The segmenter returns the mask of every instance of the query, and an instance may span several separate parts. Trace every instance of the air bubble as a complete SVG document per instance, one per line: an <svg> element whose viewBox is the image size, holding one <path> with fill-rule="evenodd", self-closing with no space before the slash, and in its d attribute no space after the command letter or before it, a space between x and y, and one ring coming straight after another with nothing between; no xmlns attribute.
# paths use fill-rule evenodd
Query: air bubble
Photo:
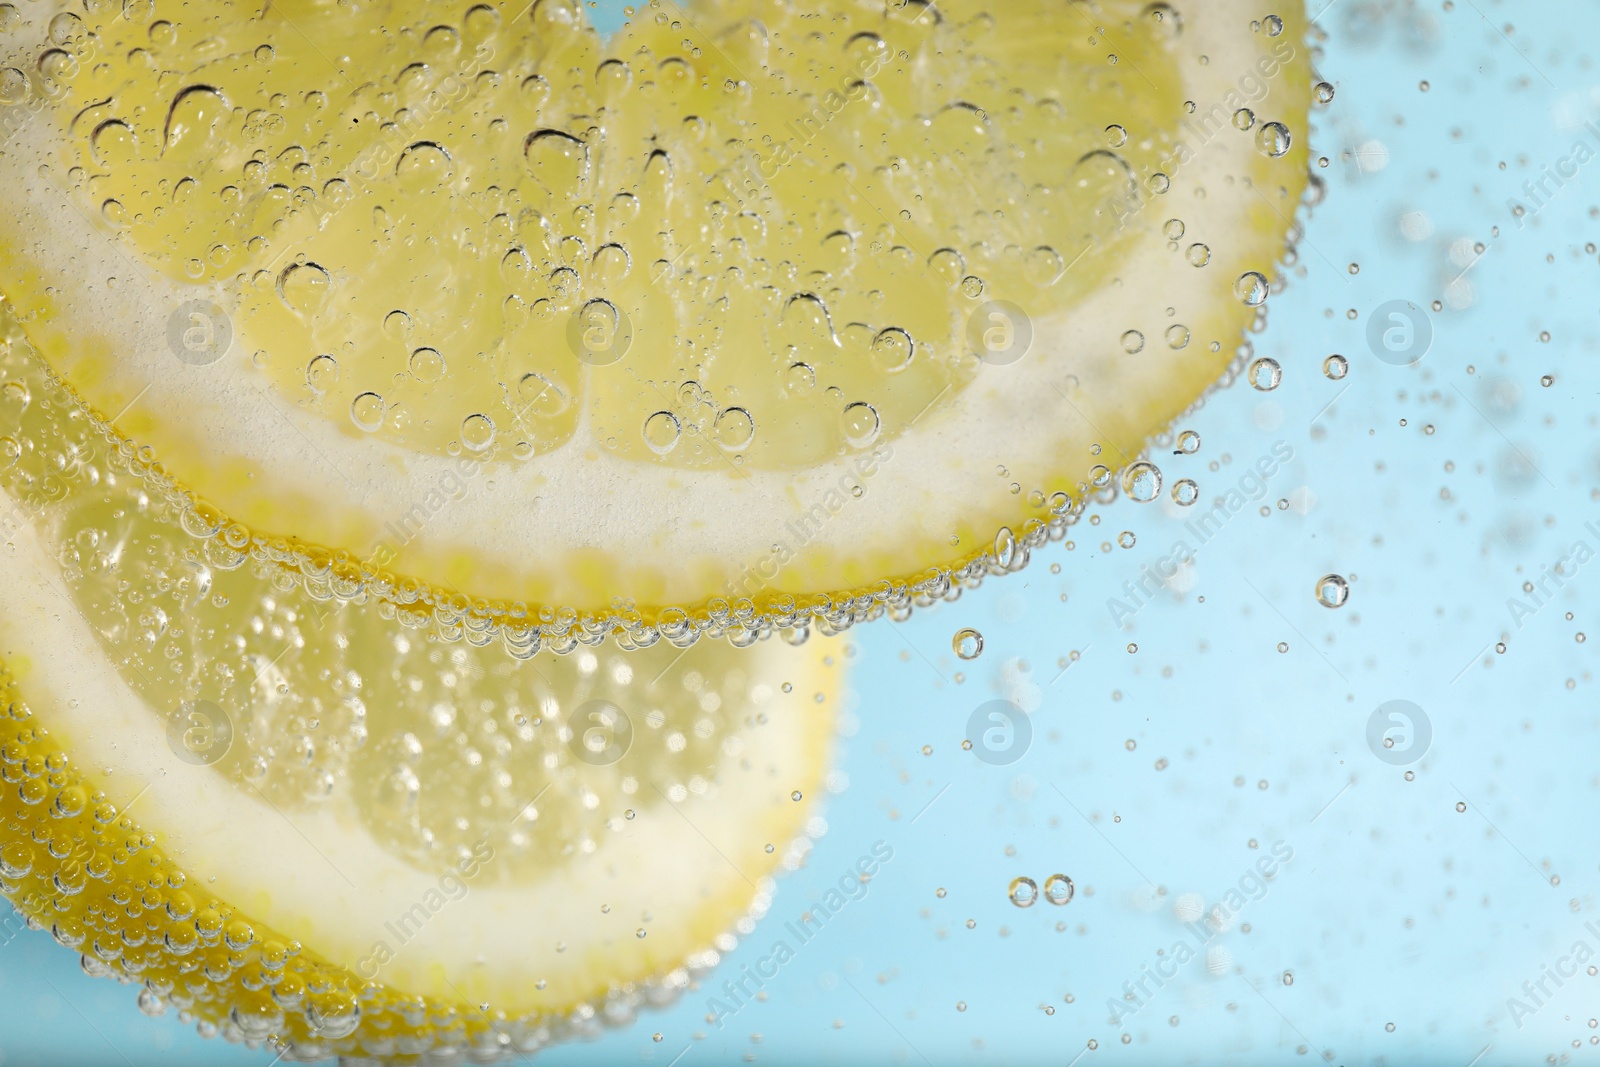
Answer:
<svg viewBox="0 0 1600 1067"><path fill-rule="evenodd" d="M461 440L464 447L473 452L481 452L489 448L495 437L495 425L488 416L480 413L471 415L464 419L461 426Z"/></svg>
<svg viewBox="0 0 1600 1067"><path fill-rule="evenodd" d="M718 415L713 426L713 436L719 446L730 451L737 451L748 447L754 437L755 429L753 418L747 410L737 407L724 408Z"/></svg>
<svg viewBox="0 0 1600 1067"><path fill-rule="evenodd" d="M360 429L366 432L374 432L382 426L385 414L385 402L379 394L370 391L359 394L350 404L351 421Z"/></svg>
<svg viewBox="0 0 1600 1067"><path fill-rule="evenodd" d="M279 274L276 286L277 294L287 307L303 318L313 318L324 306L332 288L332 276L317 263L307 262L292 264Z"/></svg>
<svg viewBox="0 0 1600 1067"><path fill-rule="evenodd" d="M1127 467L1122 476L1122 484L1125 494L1134 501L1144 503L1152 501L1159 495L1162 487L1162 473L1154 464L1147 461L1139 461Z"/></svg>
<svg viewBox="0 0 1600 1067"><path fill-rule="evenodd" d="M326 393L337 380L340 368L333 356L324 354L314 358L307 364L306 379L308 387L319 396Z"/></svg>
<svg viewBox="0 0 1600 1067"><path fill-rule="evenodd" d="M1260 273L1255 271L1247 271L1239 276L1235 283L1234 290L1236 297L1245 305L1251 307L1261 306L1268 298L1269 288L1266 278Z"/></svg>
<svg viewBox="0 0 1600 1067"><path fill-rule="evenodd" d="M1058 906L1067 904L1073 899L1075 888L1072 879L1064 874L1058 873L1052 875L1045 880L1043 891L1044 899L1050 903Z"/></svg>
<svg viewBox="0 0 1600 1067"><path fill-rule="evenodd" d="M908 332L897 327L889 327L878 333L872 344L872 355L875 366L884 371L892 373L904 370L911 364L915 354L915 342Z"/></svg>
<svg viewBox="0 0 1600 1067"><path fill-rule="evenodd" d="M589 153L587 144L579 138L558 130L544 129L535 132L528 137L524 147L525 156L541 183L559 196L574 196L587 179L589 171Z"/></svg>
<svg viewBox="0 0 1600 1067"><path fill-rule="evenodd" d="M1349 595L1349 586L1345 578L1337 574L1327 574L1319 579L1316 588L1316 598L1324 607L1332 609L1341 607L1347 602Z"/></svg>
<svg viewBox="0 0 1600 1067"><path fill-rule="evenodd" d="M445 360L438 351L429 347L418 347L412 354L408 362L408 368L413 377L424 383L434 383L439 381L445 376ZM404 313L396 312L391 314L390 318Z"/></svg>
<svg viewBox="0 0 1600 1067"><path fill-rule="evenodd" d="M1250 365L1247 376L1250 383L1256 390L1265 392L1275 390L1281 382L1282 373L1281 365L1275 360L1268 357L1260 357Z"/></svg>
<svg viewBox="0 0 1600 1067"><path fill-rule="evenodd" d="M841 425L845 438L851 445L859 447L869 444L877 437L881 427L880 419L876 410L871 404L864 402L856 402L847 406L841 416Z"/></svg>
<svg viewBox="0 0 1600 1067"><path fill-rule="evenodd" d="M984 646L984 639L982 633L974 629L966 628L957 632L952 639L952 649L959 658L965 660L974 660L982 653Z"/></svg>
<svg viewBox="0 0 1600 1067"><path fill-rule="evenodd" d="M643 426L643 436L646 444L656 455L665 455L671 452L677 445L681 435L681 423L677 416L669 411L662 410L654 413L647 418Z"/></svg>
<svg viewBox="0 0 1600 1067"><path fill-rule="evenodd" d="M1278 122L1270 122L1261 127L1256 136L1257 147L1269 157L1278 158L1286 155L1291 146L1291 135L1286 126Z"/></svg>

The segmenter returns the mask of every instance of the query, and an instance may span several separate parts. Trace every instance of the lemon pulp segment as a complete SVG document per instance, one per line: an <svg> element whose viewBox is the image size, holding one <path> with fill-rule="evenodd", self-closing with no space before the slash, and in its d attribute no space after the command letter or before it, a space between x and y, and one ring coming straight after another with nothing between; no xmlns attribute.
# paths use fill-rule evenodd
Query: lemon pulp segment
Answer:
<svg viewBox="0 0 1600 1067"><path fill-rule="evenodd" d="M1310 68L1298 2L1268 13L1251 4L834 2L806 7L742 0L647 4L609 40L591 30L576 0L517 5L282 0L257 12L133 0L121 5L24 6L0 78L12 130L0 163L14 209L0 223L0 283L41 359L193 505L192 535L301 573L333 567L341 583L511 632L522 651L615 633L634 643L716 629L753 633L819 616L830 625L941 594L954 580L1015 564L1228 368L1268 289L1305 186Z"/></svg>

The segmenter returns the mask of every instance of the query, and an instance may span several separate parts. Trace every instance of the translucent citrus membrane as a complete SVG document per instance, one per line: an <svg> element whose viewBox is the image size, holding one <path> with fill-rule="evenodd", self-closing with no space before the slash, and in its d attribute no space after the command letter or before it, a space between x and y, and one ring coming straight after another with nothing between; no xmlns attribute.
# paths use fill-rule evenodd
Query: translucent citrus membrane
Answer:
<svg viewBox="0 0 1600 1067"><path fill-rule="evenodd" d="M1298 10L1268 19L1236 0L1186 10L1163 4L884 5L844 0L806 13L766 2L653 6L604 46L573 4L545 0L514 20L481 5L446 14L406 5L275 4L257 21L132 4L122 15L33 17L18 92L55 115L24 126L0 166L36 219L25 229L0 223L0 280L47 361L197 505L188 527L222 553L272 560L293 576L384 599L449 633L499 634L517 654L617 636L631 646L725 632L739 639L815 621L828 629L935 599L981 574L1015 567L1225 370L1263 297L1306 180L1303 126L1310 85ZM996 299L1019 309L1035 340L1016 364L984 359ZM222 328L234 345L206 367L207 338ZM194 318L194 299L225 310Z"/></svg>
<svg viewBox="0 0 1600 1067"><path fill-rule="evenodd" d="M280 565L239 555L220 563L179 527L187 512L150 489L137 459L108 438L48 379L24 371L25 345L0 348L4 531L0 568L9 606L0 623L0 657L9 665L0 735L0 892L84 956L86 971L145 983L147 1009L168 1003L236 1039L293 1044L296 1056L409 1054L443 1046L529 1050L671 997L733 944L768 907L775 871L800 863L819 824L805 820L820 783L836 690L827 641L591 650L518 659L482 642L447 643L405 621L388 603L289 580Z"/></svg>

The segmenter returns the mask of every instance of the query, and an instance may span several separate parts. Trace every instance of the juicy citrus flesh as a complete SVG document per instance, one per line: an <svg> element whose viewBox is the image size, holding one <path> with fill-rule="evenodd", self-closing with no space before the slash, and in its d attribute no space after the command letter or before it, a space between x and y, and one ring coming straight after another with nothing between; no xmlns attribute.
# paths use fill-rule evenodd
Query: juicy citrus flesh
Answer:
<svg viewBox="0 0 1600 1067"><path fill-rule="evenodd" d="M1240 337L1281 254L1305 183L1305 118L1310 81L1299 10L1266 17L1244 3L936 5L839 2L811 11L752 1L648 6L614 39L600 40L573 2L542 0L524 13L479 6L274 4L257 18L138 2L98 13L36 12L8 83L21 101L43 101L0 159L31 220L0 225L1 281L41 359L194 501L196 535L299 572L329 569L380 597L486 622L521 651L614 633L633 643L711 630L756 633L817 618L829 626L941 595L954 581L1017 564L1095 489L1233 364ZM1023 311L1034 341L1017 363L987 359L994 301Z"/></svg>

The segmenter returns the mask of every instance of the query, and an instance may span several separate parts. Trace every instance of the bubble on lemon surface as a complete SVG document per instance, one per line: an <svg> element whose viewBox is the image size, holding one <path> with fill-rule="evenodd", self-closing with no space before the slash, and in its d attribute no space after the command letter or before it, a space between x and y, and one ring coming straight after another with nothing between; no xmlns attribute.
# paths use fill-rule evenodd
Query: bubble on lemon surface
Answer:
<svg viewBox="0 0 1600 1067"><path fill-rule="evenodd" d="M1349 598L1349 584L1343 576L1330 573L1319 579L1316 588L1316 596L1319 603L1328 608L1338 608L1343 606Z"/></svg>
<svg viewBox="0 0 1600 1067"><path fill-rule="evenodd" d="M1292 143L1291 135L1286 126L1278 122L1269 122L1259 129L1256 136L1258 148L1265 154L1275 159L1288 153Z"/></svg>
<svg viewBox="0 0 1600 1067"><path fill-rule="evenodd" d="M379 429L383 424L386 412L386 407L383 397L376 393L368 391L357 395L350 403L350 417L353 425L366 432L373 432Z"/></svg>
<svg viewBox="0 0 1600 1067"><path fill-rule="evenodd" d="M855 402L846 407L841 417L841 424L846 440L851 444L858 447L870 444L878 435L881 428L881 420L877 410L868 402Z"/></svg>
<svg viewBox="0 0 1600 1067"><path fill-rule="evenodd" d="M420 382L431 384L441 381L445 376L446 366L443 356L435 349L424 346L414 350L408 362L409 372ZM404 315L400 311L394 315Z"/></svg>
<svg viewBox="0 0 1600 1067"><path fill-rule="evenodd" d="M714 421L712 435L716 443L726 450L735 451L748 447L755 435L756 429L753 417L744 408L730 407L719 412Z"/></svg>
<svg viewBox="0 0 1600 1067"><path fill-rule="evenodd" d="M338 363L332 355L324 354L315 357L308 363L305 376L307 386L317 395L321 395L329 391L337 380L339 375Z"/></svg>
<svg viewBox="0 0 1600 1067"><path fill-rule="evenodd" d="M875 337L872 344L873 361L880 369L890 373L902 371L910 365L915 355L915 342L908 332L897 327L889 327L879 332Z"/></svg>
<svg viewBox="0 0 1600 1067"><path fill-rule="evenodd" d="M662 410L654 413L645 420L643 434L647 444L652 451L664 455L672 451L676 446L681 435L681 424L677 415L670 411Z"/></svg>
<svg viewBox="0 0 1600 1067"><path fill-rule="evenodd" d="M481 452L490 447L495 439L495 426L492 419L483 414L473 414L463 420L461 427L461 442L470 451Z"/></svg>
<svg viewBox="0 0 1600 1067"><path fill-rule="evenodd" d="M959 658L965 660L974 660L980 656L984 648L984 636L976 629L965 628L960 630L952 637L952 649Z"/></svg>

